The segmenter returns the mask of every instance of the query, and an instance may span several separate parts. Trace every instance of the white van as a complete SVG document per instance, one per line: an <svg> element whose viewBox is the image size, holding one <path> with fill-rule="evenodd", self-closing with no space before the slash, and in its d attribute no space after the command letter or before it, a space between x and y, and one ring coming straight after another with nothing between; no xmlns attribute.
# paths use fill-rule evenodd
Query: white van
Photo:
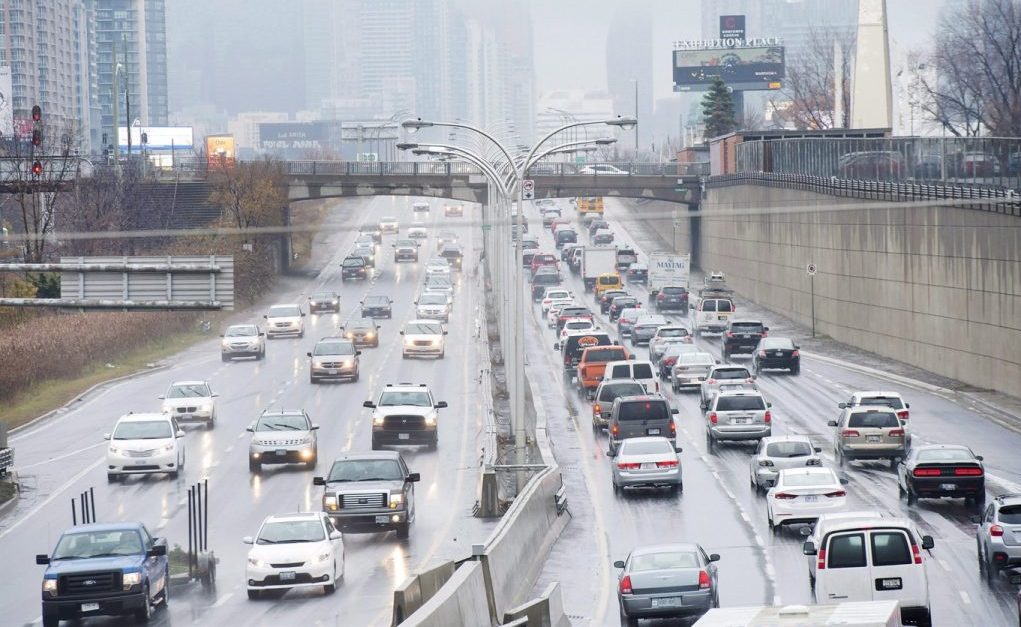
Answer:
<svg viewBox="0 0 1021 627"><path fill-rule="evenodd" d="M655 367L651 361L631 360L629 361L613 361L607 363L603 377L603 381L626 379L633 379L642 385L647 394L659 394L659 383L655 375Z"/></svg>
<svg viewBox="0 0 1021 627"><path fill-rule="evenodd" d="M694 327L696 335L701 335L707 333L723 333L727 328L730 320L736 310L733 301L728 298L702 298L694 307Z"/></svg>
<svg viewBox="0 0 1021 627"><path fill-rule="evenodd" d="M920 536L913 522L900 518L876 518L867 521L855 520L832 526L819 540L818 546L812 541L805 542L803 552L807 555L815 555L817 561L815 591L816 603L830 603L850 601L898 600L901 606L902 620L925 626L931 625L927 568L922 552L933 548L934 542L930 536Z"/></svg>

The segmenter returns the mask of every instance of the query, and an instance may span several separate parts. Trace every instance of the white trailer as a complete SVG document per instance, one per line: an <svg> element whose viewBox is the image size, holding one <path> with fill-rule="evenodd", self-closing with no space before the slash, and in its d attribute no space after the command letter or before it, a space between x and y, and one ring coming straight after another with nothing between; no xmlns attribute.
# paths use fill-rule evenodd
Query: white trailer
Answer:
<svg viewBox="0 0 1021 627"><path fill-rule="evenodd" d="M649 301L654 300L660 289L666 286L678 286L688 288L690 277L690 255L682 255L658 252L650 255L648 265L648 277Z"/></svg>
<svg viewBox="0 0 1021 627"><path fill-rule="evenodd" d="M902 627L899 602L895 600L885 601L845 602L836 604L818 605L803 605L723 608L712 609L695 623L693 627L818 627L828 625L839 625L843 627Z"/></svg>
<svg viewBox="0 0 1021 627"><path fill-rule="evenodd" d="M617 251L615 247L600 247L586 246L582 252L581 269L581 275L583 279L586 291L591 291L595 285L596 281L601 274L616 272L616 255Z"/></svg>

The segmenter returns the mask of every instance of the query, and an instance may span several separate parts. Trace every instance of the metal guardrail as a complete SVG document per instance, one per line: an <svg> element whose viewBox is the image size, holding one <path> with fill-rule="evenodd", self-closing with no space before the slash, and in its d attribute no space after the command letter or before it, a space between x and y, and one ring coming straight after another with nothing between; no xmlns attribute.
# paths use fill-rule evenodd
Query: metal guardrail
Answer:
<svg viewBox="0 0 1021 627"><path fill-rule="evenodd" d="M749 141L736 145L736 168L738 173L800 174L844 179L895 182L936 183L948 185L1021 189L1021 138L957 138L892 137L888 138L799 138Z"/></svg>
<svg viewBox="0 0 1021 627"><path fill-rule="evenodd" d="M432 162L426 161L384 162L316 161L286 161L285 173L294 176L341 175L350 176L364 175L379 176L421 176L482 175L482 170L473 165L461 162ZM578 164L540 162L529 168L529 176L537 177L560 176L593 176L599 178L616 178L624 176L658 176L665 177L708 175L708 162L688 163L665 162L661 163L619 162Z"/></svg>
<svg viewBox="0 0 1021 627"><path fill-rule="evenodd" d="M707 188L750 184L817 192L836 196L888 201L950 201L949 206L1021 217L1021 194L1009 189L957 185L889 182L885 181L850 179L786 173L756 172L712 176L707 179Z"/></svg>

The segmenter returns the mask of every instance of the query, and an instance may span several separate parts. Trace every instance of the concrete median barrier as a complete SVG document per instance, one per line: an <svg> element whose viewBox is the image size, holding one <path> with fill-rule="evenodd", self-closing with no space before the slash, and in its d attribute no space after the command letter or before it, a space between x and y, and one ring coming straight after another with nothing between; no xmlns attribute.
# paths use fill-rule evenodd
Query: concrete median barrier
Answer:
<svg viewBox="0 0 1021 627"><path fill-rule="evenodd" d="M427 601L432 598L453 575L456 567L453 561L447 561L423 571L416 572L404 580L394 591L393 614L393 625L402 624L404 620L415 612Z"/></svg>
<svg viewBox="0 0 1021 627"><path fill-rule="evenodd" d="M524 619L523 625L530 627L569 627L570 621L564 613L562 597L559 582L552 582L540 596L505 612L503 616L503 626L513 625Z"/></svg>
<svg viewBox="0 0 1021 627"><path fill-rule="evenodd" d="M483 567L480 562L469 561L462 564L454 571L449 580L416 611L398 624L403 626L420 627L440 627L463 626L482 627L493 625L493 619L490 612Z"/></svg>

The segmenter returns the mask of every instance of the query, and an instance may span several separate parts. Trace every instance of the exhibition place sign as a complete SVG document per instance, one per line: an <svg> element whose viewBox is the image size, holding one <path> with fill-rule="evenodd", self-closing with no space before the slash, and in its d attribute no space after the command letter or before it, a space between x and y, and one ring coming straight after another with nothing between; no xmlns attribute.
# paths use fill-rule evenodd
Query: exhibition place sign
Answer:
<svg viewBox="0 0 1021 627"><path fill-rule="evenodd" d="M674 50L704 49L723 48L750 48L774 46L782 45L781 37L768 37L762 38L739 39L735 38L713 39L696 40L674 41Z"/></svg>

